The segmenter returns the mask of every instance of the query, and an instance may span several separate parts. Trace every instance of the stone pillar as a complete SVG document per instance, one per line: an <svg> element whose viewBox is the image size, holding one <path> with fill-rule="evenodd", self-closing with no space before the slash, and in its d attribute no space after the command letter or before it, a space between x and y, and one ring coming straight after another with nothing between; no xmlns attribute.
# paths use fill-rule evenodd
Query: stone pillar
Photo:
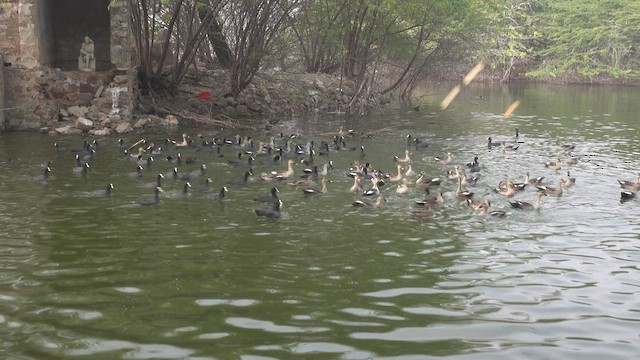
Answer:
<svg viewBox="0 0 640 360"><path fill-rule="evenodd" d="M4 59L2 53L0 53L0 132L5 131L5 112L6 114L5 105L5 92L4 69Z"/></svg>

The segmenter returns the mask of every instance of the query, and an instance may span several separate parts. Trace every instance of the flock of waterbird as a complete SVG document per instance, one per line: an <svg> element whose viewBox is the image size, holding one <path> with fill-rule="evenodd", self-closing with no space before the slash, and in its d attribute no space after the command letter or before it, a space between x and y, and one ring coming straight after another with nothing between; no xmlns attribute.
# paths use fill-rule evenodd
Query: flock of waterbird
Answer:
<svg viewBox="0 0 640 360"><path fill-rule="evenodd" d="M456 163L454 154L450 151L443 156L433 158L433 164L441 169L441 174L433 177L416 170L414 166L427 165L413 160L414 153L428 148L430 144L411 135L406 135L406 150L401 154L388 157L387 164L391 161L395 164L396 172L386 172L372 165L373 159L368 159L363 145L352 146L347 143L357 143L358 138L353 131L346 131L341 128L337 132L324 134L325 140L304 140L301 136L280 134L265 141L256 141L250 137L241 137L204 139L201 135L193 139L183 133L181 140L164 139L158 142L152 142L142 139L131 146L120 139L114 144L121 150L124 160L136 166L127 176L140 180L142 186L153 189L152 196L138 199L137 204L144 206L159 205L164 197L179 198L191 196L193 190L204 193L207 198L218 201L227 200L228 187L240 187L260 183L272 183L269 193L255 197L254 211L257 216L269 218L280 218L283 205L279 195L281 187L299 190L303 196L321 196L328 193L328 185L333 177L348 176L354 179L348 191L354 194L353 207L366 208L379 208L394 192L399 198L414 193L420 196L415 202L417 208L408 212L412 217L429 218L446 201L443 195L481 215L504 217L507 213L503 210L493 209L490 199L477 197L472 190L484 169L477 155L469 162ZM512 208L520 210L539 210L542 198L548 196L562 196L563 190L574 185L576 181L565 168L575 165L578 160L573 154L576 145L555 142L558 157L543 164L558 179L545 186L545 176L533 177L526 171L523 182L505 178L494 187L494 193L507 199ZM54 150L59 153L71 152L75 159L72 173L85 174L92 170L90 163L103 144L96 141L85 140L82 146L68 150L55 143ZM238 170L243 176L225 182L218 190L211 188L212 178L220 175L207 173L207 163L223 163ZM496 141L490 137L486 140L488 148L506 152L517 151L524 142L515 128L515 137ZM622 188L621 200L633 199L640 189L640 174L635 181L617 180ZM147 167L158 160L171 164L170 172L154 174L154 181L144 182ZM43 173L34 177L34 181L46 183L52 170L52 160L43 165ZM110 182L103 188L91 192L90 196L111 196L115 186ZM533 202L512 199L527 189L534 189ZM349 157L350 165L349 169L335 169L333 159ZM163 188L166 179L181 182L177 190L166 194ZM199 166L196 170L184 172L186 166ZM203 183L194 190L191 185L197 181Z"/></svg>

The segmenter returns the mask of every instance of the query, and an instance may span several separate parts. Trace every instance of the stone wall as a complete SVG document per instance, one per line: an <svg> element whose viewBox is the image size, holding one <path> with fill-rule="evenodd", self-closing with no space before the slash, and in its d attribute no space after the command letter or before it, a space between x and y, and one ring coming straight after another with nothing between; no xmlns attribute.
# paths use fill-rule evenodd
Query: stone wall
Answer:
<svg viewBox="0 0 640 360"><path fill-rule="evenodd" d="M4 73L3 56L0 52L0 131L3 131L5 127L5 114L4 116L5 110L5 88Z"/></svg>
<svg viewBox="0 0 640 360"><path fill-rule="evenodd" d="M102 26L97 39L103 39L102 44L105 48L100 50L96 42L96 57L102 65L102 71L83 73L76 71L63 71L55 66L60 58L64 63L72 63L78 57L72 53L78 51L84 35L77 41L78 50L69 51L63 56L59 54L56 43L59 39L53 32L59 31L60 24L52 20L56 13L56 7L63 3L77 11L82 10L72 7L79 1L83 4L86 0L0 0L0 53L4 55L6 96L5 107L12 110L4 112L7 128L14 130L41 130L46 127L58 126L60 121L75 121L63 114L71 106L85 106L94 110L84 115L97 115L96 121L100 121L100 116L111 112L111 88L121 89L119 100L119 120L128 121L133 107L133 73L131 67L131 45L127 1L118 1L109 11L105 10L109 0L99 0L99 6L104 7L103 17L110 26Z"/></svg>

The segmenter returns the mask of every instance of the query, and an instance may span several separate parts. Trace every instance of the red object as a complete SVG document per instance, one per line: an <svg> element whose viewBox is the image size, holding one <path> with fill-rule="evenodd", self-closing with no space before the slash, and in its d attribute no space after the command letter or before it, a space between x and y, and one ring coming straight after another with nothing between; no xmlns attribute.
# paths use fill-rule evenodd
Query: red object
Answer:
<svg viewBox="0 0 640 360"><path fill-rule="evenodd" d="M203 91L196 95L196 97L197 97L204 100L209 100L211 93L208 91Z"/></svg>

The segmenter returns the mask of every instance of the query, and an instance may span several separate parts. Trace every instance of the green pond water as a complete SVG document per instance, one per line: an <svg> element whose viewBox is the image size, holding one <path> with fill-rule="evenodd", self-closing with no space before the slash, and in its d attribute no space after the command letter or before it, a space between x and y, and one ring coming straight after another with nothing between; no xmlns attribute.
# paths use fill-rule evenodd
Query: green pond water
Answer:
<svg viewBox="0 0 640 360"><path fill-rule="evenodd" d="M75 173L72 149L93 138L10 133L0 134L0 247L0 358L11 359L426 359L447 356L468 359L631 359L640 355L640 203L636 200L621 202L617 179L634 181L640 171L640 90L633 88L474 85L466 88L445 112L436 107L449 88L434 87L425 93L420 111L392 110L364 117L314 115L282 120L270 131L234 132L202 127L128 134L123 140L131 144L143 137L162 147L166 138L179 140L183 132L200 141L243 135L267 143L272 135L282 145L279 133L298 135L292 144L330 142L338 126L355 131L345 139L348 148L364 146L365 157L357 150L333 151L327 156L315 155L314 164L333 163L327 194L310 196L284 182L260 182L259 173L286 170L286 164L256 160L247 186L228 185L227 201L216 201L200 190L205 178L193 177L191 196L178 197L185 181L164 178L158 206L140 206L137 200L153 196L153 183L158 173L166 174L175 166L165 158L180 152L184 160L195 156L196 164L178 164L179 175L194 171L204 163L214 193L232 179L241 179L246 169L227 164L241 149L222 145L220 153L166 146L139 178L130 176L137 164L117 146L115 137L101 139L86 174ZM444 202L429 219L410 216L426 193L413 184L408 194L396 195L397 183L388 181L381 191L388 201L374 209L352 207L354 200L372 200L348 191L354 180L346 174L354 160L391 173L397 169L392 157L405 151L409 134L430 144L426 149L411 148L412 169L443 179ZM551 187L569 171L577 182L559 197L543 197L540 211L526 212L510 208L508 200L533 201L535 190L531 185L510 199L492 191L501 180L522 181L527 170ZM504 218L479 215L455 197L456 180L446 179L446 172L475 158L481 163L479 183L467 186L477 199L490 199L493 209L507 212ZM254 197L268 193L276 185L283 205L280 220L256 217ZM488 150L486 138L513 141L516 127L520 134L518 151ZM570 154L556 146L556 141L575 145L576 165L565 164ZM504 120L501 113L516 99L522 103L511 118ZM438 165L432 158L451 152L455 156L452 165ZM48 160L52 161L49 181L35 180ZM111 182L115 187L110 197L91 196ZM549 170L543 163L558 158L563 162L561 171ZM293 179L297 181L304 167L298 159ZM66 150L54 151L55 142Z"/></svg>

